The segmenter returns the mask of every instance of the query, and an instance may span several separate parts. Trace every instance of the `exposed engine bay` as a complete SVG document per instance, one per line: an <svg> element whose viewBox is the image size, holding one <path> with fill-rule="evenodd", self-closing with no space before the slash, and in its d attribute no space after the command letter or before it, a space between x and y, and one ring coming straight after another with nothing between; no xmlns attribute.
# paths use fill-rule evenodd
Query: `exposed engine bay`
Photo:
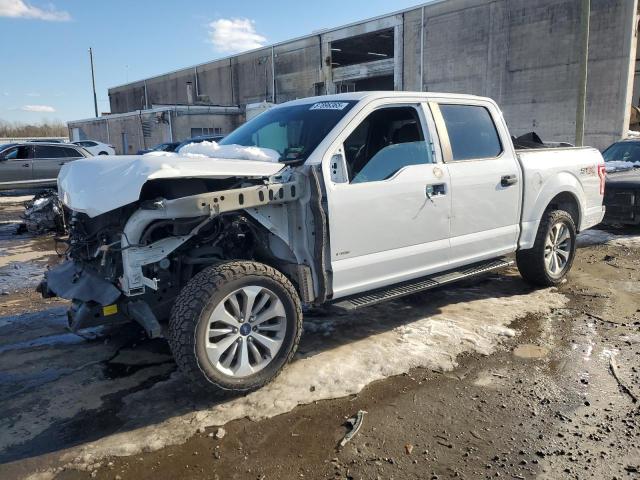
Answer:
<svg viewBox="0 0 640 480"><path fill-rule="evenodd" d="M160 322L168 318L175 299L183 286L201 270L225 259L256 260L278 265L294 278L300 273L298 255L289 248L289 227L291 212L282 204L296 201L304 194L303 184L289 174L271 180L247 178L155 180L144 184L139 201L129 204L92 218L87 213L73 212L69 221L69 236L66 242L66 262L49 271L40 289L45 296L57 296L73 300L69 315L69 327L74 330L110 322L138 321L152 338L160 334Z"/></svg>

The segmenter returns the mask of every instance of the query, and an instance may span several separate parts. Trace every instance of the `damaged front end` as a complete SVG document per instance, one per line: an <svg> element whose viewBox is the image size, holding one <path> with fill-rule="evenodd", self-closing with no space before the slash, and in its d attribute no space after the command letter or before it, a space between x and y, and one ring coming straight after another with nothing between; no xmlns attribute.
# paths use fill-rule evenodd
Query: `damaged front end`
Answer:
<svg viewBox="0 0 640 480"><path fill-rule="evenodd" d="M269 179L243 179L238 177L221 180L185 179L150 182L141 190L141 200L93 217L85 213L73 212L69 224L69 237L67 241L67 261L49 271L39 288L43 296L56 296L73 301L68 314L70 330L74 331L103 324L116 324L133 320L139 323L151 338L161 335L161 322L169 317L172 306L182 287L202 269L226 259L249 259L259 256L268 240L247 211L298 200L303 192L303 183L288 176Z"/></svg>
<svg viewBox="0 0 640 480"><path fill-rule="evenodd" d="M126 223L122 221L132 209L125 208L99 216L93 219L84 214L73 213L69 225L69 236L67 240L66 261L48 271L38 288L43 297L58 297L71 300L72 304L68 311L68 325L71 331L76 332L82 329L107 324L119 324L134 320L141 324L150 337L158 337L162 331L155 315L146 302L133 302L124 295L120 287L120 280L122 269L122 259L119 247L122 229Z"/></svg>

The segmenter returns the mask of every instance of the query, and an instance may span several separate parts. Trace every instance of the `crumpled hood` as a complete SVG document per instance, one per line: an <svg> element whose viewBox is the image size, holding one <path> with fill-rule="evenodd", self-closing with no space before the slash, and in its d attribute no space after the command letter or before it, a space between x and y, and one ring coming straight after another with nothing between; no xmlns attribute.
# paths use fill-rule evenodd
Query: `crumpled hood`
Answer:
<svg viewBox="0 0 640 480"><path fill-rule="evenodd" d="M220 179L232 177L261 178L272 176L284 168L283 164L265 161L235 160L197 156L102 156L76 160L63 166L58 177L58 185L61 201L72 210L85 213L92 218L138 200L143 186L148 180L174 178L201 178Z"/></svg>

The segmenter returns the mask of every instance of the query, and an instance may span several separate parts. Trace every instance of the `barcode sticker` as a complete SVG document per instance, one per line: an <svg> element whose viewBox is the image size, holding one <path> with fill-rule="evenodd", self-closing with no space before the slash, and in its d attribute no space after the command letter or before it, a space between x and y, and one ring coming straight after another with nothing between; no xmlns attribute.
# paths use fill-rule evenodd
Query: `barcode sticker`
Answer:
<svg viewBox="0 0 640 480"><path fill-rule="evenodd" d="M320 102L312 105L310 110L344 110L349 104L346 102Z"/></svg>

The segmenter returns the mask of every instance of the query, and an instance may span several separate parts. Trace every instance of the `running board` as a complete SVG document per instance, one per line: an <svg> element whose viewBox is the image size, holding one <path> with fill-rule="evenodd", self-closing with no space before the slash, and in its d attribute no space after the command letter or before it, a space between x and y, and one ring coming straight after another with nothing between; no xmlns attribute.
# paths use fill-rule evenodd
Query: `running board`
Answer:
<svg viewBox="0 0 640 480"><path fill-rule="evenodd" d="M513 260L506 258L501 258L493 260L482 262L466 268L448 271L406 282L401 283L390 287L362 293L342 299L337 299L333 306L347 310L353 310L377 304L386 301L391 300L415 293L439 287L453 282L509 267L515 264Z"/></svg>

